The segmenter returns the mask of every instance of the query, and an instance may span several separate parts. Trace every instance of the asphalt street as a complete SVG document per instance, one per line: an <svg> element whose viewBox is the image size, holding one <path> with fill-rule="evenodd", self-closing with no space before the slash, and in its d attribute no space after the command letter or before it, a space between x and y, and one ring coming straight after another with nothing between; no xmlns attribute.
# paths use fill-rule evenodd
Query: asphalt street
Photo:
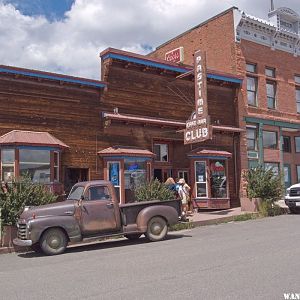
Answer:
<svg viewBox="0 0 300 300"><path fill-rule="evenodd" d="M284 293L300 293L300 215L286 215L277 217L202 227L170 234L169 238L163 242L150 243L142 238L136 244L123 239L68 249L65 254L51 257L41 256L33 253L5 254L0 256L0 299L18 299L140 299L284 299Z"/></svg>

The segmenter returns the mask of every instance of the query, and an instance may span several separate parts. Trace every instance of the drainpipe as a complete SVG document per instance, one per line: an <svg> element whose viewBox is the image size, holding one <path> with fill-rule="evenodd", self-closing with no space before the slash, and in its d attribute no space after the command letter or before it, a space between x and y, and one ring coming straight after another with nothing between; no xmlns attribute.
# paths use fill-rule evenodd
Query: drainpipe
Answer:
<svg viewBox="0 0 300 300"><path fill-rule="evenodd" d="M263 124L261 123L259 123L258 132L258 136L259 152L259 164L263 165L264 161L264 157L263 142Z"/></svg>

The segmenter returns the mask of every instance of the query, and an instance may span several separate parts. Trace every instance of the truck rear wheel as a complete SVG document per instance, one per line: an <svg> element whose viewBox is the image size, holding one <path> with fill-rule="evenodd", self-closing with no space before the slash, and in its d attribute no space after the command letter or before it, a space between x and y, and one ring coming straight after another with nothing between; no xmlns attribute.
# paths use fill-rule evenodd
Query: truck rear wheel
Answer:
<svg viewBox="0 0 300 300"><path fill-rule="evenodd" d="M166 221L161 217L153 217L153 219L152 217L148 223L147 230L147 231L145 234L148 240L153 241L158 241L163 240L166 236L168 231L168 227Z"/></svg>
<svg viewBox="0 0 300 300"><path fill-rule="evenodd" d="M47 255L55 255L60 254L64 252L66 248L68 243L68 239L65 233L61 229L57 228L52 228L44 232L41 238L40 245L43 252Z"/></svg>
<svg viewBox="0 0 300 300"><path fill-rule="evenodd" d="M127 234L123 236L125 237L129 240L133 240L132 241L136 240L140 238L141 234Z"/></svg>

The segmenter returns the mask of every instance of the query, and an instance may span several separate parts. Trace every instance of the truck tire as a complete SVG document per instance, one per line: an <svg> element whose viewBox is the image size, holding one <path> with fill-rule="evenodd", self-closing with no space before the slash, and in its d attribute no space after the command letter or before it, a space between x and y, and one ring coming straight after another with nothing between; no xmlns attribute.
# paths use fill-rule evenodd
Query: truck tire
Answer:
<svg viewBox="0 0 300 300"><path fill-rule="evenodd" d="M148 240L153 241L153 242L163 240L166 236L168 232L168 228L167 223L164 218L160 217L152 217L148 223L147 227L147 231L145 234Z"/></svg>
<svg viewBox="0 0 300 300"><path fill-rule="evenodd" d="M123 236L125 237L129 240L133 241L139 239L141 235L142 234L127 234Z"/></svg>
<svg viewBox="0 0 300 300"><path fill-rule="evenodd" d="M60 254L64 252L66 248L68 243L68 239L64 231L58 228L51 228L47 230L43 233L43 234L40 241L40 245L43 252L47 255L56 255Z"/></svg>

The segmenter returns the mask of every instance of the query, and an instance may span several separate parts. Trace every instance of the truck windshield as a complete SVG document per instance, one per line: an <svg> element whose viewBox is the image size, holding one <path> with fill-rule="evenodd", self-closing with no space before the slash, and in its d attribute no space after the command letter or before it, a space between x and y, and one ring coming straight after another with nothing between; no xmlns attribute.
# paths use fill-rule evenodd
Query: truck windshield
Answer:
<svg viewBox="0 0 300 300"><path fill-rule="evenodd" d="M73 187L69 194L69 195L67 199L68 200L80 200L82 195L83 195L84 189L84 187L80 186L77 186Z"/></svg>

